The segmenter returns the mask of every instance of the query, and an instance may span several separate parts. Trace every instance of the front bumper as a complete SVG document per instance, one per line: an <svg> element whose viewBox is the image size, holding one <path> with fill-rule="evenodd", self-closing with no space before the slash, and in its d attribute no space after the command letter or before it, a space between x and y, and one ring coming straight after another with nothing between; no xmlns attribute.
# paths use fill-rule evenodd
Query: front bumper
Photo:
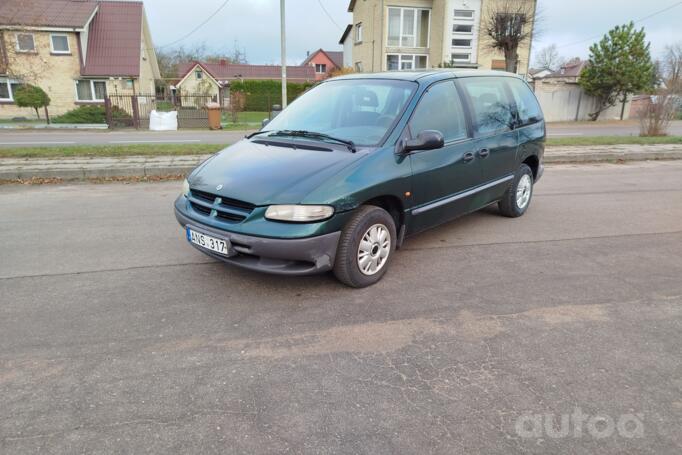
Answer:
<svg viewBox="0 0 682 455"><path fill-rule="evenodd" d="M181 226L186 229L188 226L197 231L216 237L227 240L231 243L234 255L229 257L217 254L190 243L202 252L219 260L241 267L262 272L285 275L306 275L320 273L331 270L333 266L340 235L340 231L313 237L298 239L279 239L246 235L220 230L189 218L179 211L176 206L175 216Z"/></svg>

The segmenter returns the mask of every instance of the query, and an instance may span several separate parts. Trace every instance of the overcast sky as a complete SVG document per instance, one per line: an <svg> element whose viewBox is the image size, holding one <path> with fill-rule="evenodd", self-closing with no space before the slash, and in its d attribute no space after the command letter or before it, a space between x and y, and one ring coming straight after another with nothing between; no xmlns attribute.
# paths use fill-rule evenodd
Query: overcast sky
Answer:
<svg viewBox="0 0 682 455"><path fill-rule="evenodd" d="M673 5L679 6L637 24L644 27L652 44L652 54L655 59L667 44L682 41L682 2L673 0L538 0L543 15L542 34L533 44L534 50L553 43L561 46L559 50L564 57L587 57L589 45L615 25L642 18ZM229 0L228 4L198 31L174 46L189 46L204 43L211 49L228 51L232 49L236 40L240 49L244 50L250 63L277 64L280 59L279 36L279 0ZM352 21L351 14L347 13L348 0L287 0L287 59L290 64L298 64L305 58L307 50L322 48L330 50L341 50L338 40L345 26ZM155 46L162 46L176 41L206 20L225 0L144 0ZM320 1L334 20L324 14Z"/></svg>

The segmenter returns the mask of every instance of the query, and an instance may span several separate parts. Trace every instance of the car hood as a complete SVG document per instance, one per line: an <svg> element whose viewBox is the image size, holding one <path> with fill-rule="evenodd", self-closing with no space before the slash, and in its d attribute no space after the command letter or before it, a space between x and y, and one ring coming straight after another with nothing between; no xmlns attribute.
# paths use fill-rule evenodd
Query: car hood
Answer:
<svg viewBox="0 0 682 455"><path fill-rule="evenodd" d="M320 148L328 148L333 150L311 150L281 145L268 141L269 145L250 141L245 139L221 151L193 172L188 179L192 188L228 198L235 199L259 205L298 203L308 194L345 167L362 158L367 152L360 151L353 153L330 144L320 144ZM312 142L308 145L317 144Z"/></svg>

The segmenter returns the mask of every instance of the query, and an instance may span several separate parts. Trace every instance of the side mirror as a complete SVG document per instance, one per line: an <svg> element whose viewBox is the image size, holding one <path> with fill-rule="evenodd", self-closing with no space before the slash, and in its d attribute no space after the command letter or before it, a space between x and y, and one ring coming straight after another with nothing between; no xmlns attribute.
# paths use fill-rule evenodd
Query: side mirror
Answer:
<svg viewBox="0 0 682 455"><path fill-rule="evenodd" d="M442 148L444 145L444 137L442 133L436 130L424 130L418 134L417 138L413 139L407 139L403 141L401 153L407 153L418 150L432 150Z"/></svg>
<svg viewBox="0 0 682 455"><path fill-rule="evenodd" d="M263 129L270 121L270 119L268 118L264 118L266 119L263 119L261 123Z"/></svg>

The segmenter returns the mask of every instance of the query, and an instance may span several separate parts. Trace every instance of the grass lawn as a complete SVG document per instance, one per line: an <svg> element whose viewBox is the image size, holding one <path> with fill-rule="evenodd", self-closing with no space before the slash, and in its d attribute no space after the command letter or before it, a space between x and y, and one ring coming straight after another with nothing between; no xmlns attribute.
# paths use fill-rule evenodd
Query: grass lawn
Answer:
<svg viewBox="0 0 682 455"><path fill-rule="evenodd" d="M269 112L253 111L244 111L238 113L238 124L254 124L261 125L262 120L269 117ZM223 112L222 117L222 122L231 125L233 121L229 112Z"/></svg>
<svg viewBox="0 0 682 455"><path fill-rule="evenodd" d="M682 136L645 137L633 136L597 136L593 137L585 136L573 136L571 137L549 137L547 140L547 146L585 146L608 145L625 145L629 144L642 145L667 144L682 144Z"/></svg>
<svg viewBox="0 0 682 455"><path fill-rule="evenodd" d="M33 119L19 120L15 120L4 118L6 119L0 119L0 124L13 124L17 125L28 124L46 124L46 123L45 119Z"/></svg>
<svg viewBox="0 0 682 455"><path fill-rule="evenodd" d="M144 156L179 155L212 154L224 148L229 144L132 144L130 145L113 145L42 147L0 148L0 158L48 158L71 157L99 157Z"/></svg>

